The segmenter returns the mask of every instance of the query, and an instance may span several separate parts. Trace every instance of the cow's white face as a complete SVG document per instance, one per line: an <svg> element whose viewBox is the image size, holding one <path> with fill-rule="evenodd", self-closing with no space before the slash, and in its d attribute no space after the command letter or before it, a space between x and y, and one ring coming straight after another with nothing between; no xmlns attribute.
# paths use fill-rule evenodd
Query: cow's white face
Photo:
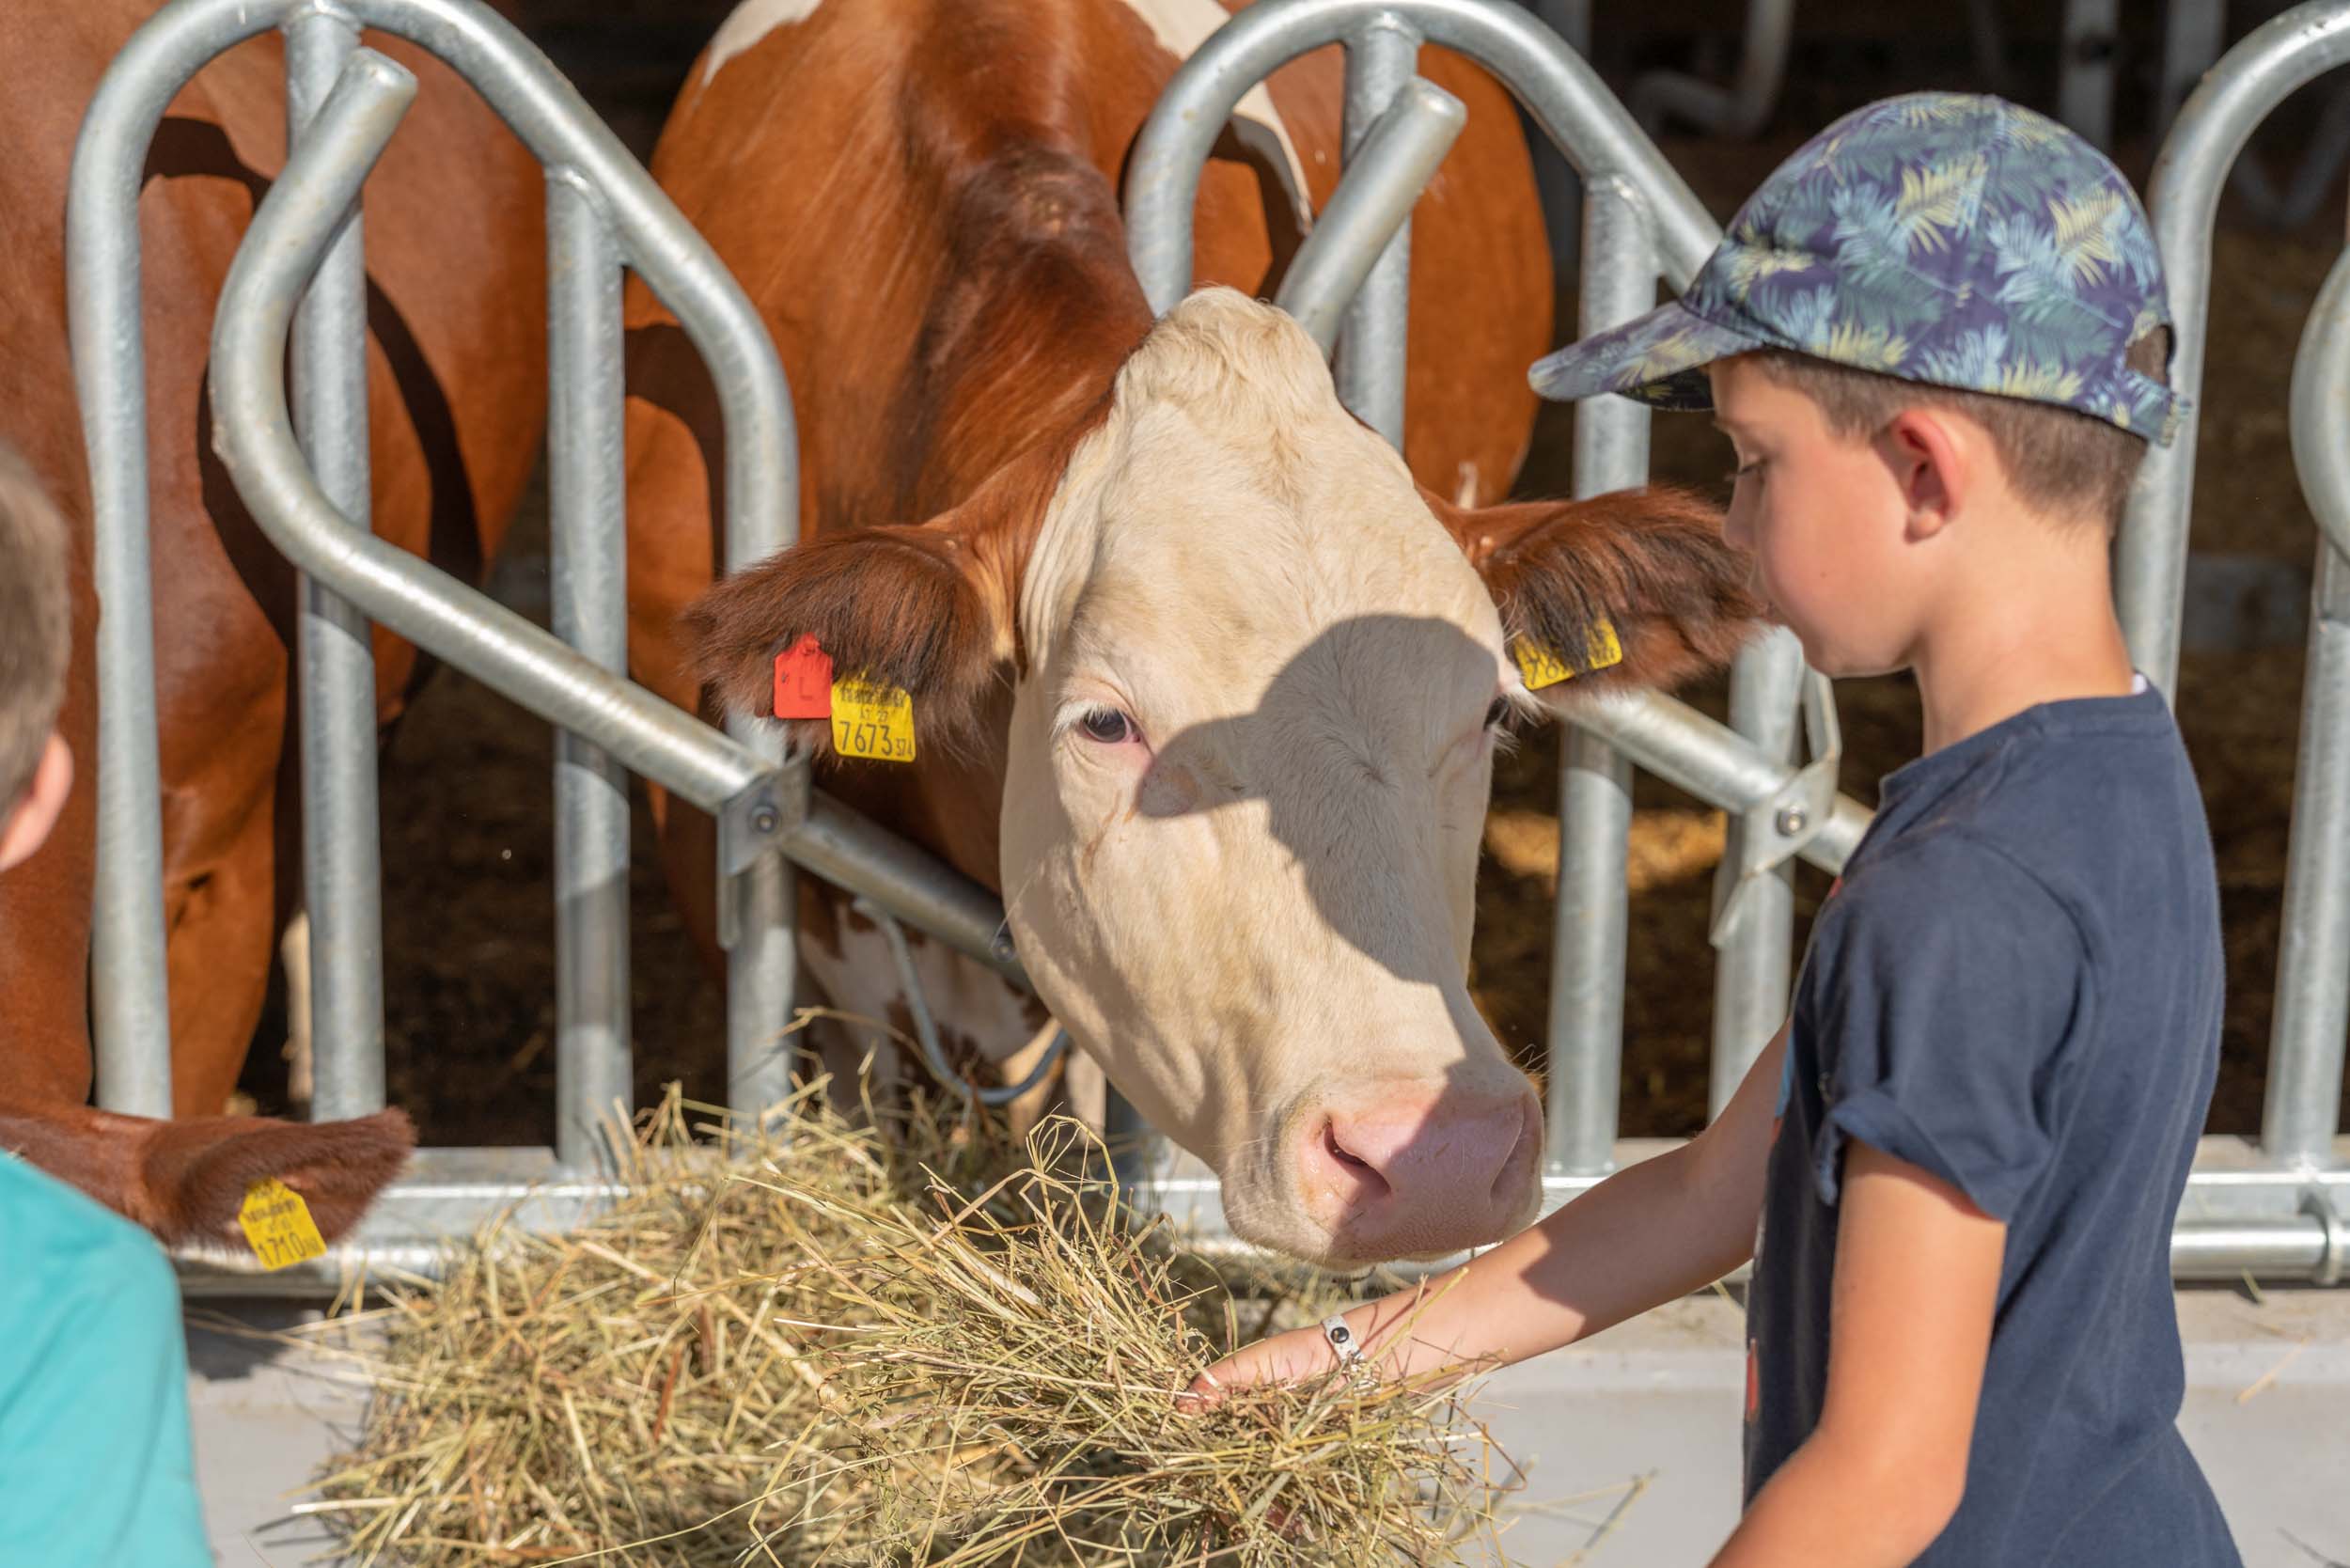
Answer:
<svg viewBox="0 0 2350 1568"><path fill-rule="evenodd" d="M684 617L699 668L735 708L767 713L776 653L813 634L839 666L910 690L926 752L951 758L923 786L966 792L1003 779L998 863L1012 934L1045 1003L1146 1119L1216 1168L1231 1225L1245 1238L1331 1265L1451 1250L1505 1236L1536 1211L1542 1123L1536 1095L1477 1014L1464 984L1496 718L1527 698L1503 635L1529 631L1574 660L1602 618L1621 632L1622 664L1562 688L1574 696L1609 682L1666 682L1724 661L1749 626L1748 566L1722 544L1716 513L1687 496L1639 494L1465 511L1418 491L1398 455L1343 411L1315 348L1287 316L1228 290L1209 290L1173 310L1124 364L1100 423L1047 439L939 518L824 535L721 583Z"/></svg>
<svg viewBox="0 0 2350 1568"><path fill-rule="evenodd" d="M1196 297L1173 314L1124 368L1107 421L1078 447L1039 534L1019 601L1028 666L1015 692L1002 822L1002 880L1014 937L1045 1002L1150 1122L1215 1167L1234 1230L1252 1241L1334 1264L1495 1241L1531 1219L1539 1195L1542 1122L1536 1094L1477 1013L1465 986L1480 840L1501 710L1523 696L1490 592L1389 447L1343 411L1313 346L1284 314L1220 291Z"/></svg>

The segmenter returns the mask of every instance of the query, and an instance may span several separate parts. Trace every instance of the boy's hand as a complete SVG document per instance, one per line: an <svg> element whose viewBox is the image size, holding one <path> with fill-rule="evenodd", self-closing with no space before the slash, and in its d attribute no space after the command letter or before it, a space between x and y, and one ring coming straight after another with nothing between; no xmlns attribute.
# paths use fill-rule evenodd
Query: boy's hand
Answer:
<svg viewBox="0 0 2350 1568"><path fill-rule="evenodd" d="M1217 1362L1198 1377L1178 1402L1188 1409L1203 1409L1217 1403L1230 1388L1255 1384L1299 1382L1326 1373L1337 1366L1336 1355L1319 1325L1287 1331L1246 1346Z"/></svg>

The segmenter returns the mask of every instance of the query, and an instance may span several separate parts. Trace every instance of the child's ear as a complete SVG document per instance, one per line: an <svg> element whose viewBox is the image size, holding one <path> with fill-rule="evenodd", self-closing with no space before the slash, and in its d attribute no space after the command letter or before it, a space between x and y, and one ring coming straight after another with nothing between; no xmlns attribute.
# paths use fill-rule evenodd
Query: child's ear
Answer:
<svg viewBox="0 0 2350 1568"><path fill-rule="evenodd" d="M1964 432L1936 408L1915 406L1902 410L1881 430L1876 446L1899 490L1907 516L1907 536L1915 541L1933 538L1954 521L1977 486L1977 452L1982 432L1976 426Z"/></svg>
<svg viewBox="0 0 2350 1568"><path fill-rule="evenodd" d="M1752 634L1763 607L1750 589L1751 561L1724 540L1719 511L1692 493L1668 488L1614 493L1582 501L1516 503L1480 509L1462 509L1423 489L1422 496L1483 577L1511 639L1526 638L1552 651L1577 679L1545 690L1545 699L1574 699L1624 685L1668 687L1728 663ZM1603 664L1609 638L1620 651L1620 662Z"/></svg>
<svg viewBox="0 0 2350 1568"><path fill-rule="evenodd" d="M28 859L47 839L70 793L73 777L72 753L63 738L53 731L49 736L24 794L0 822L0 873Z"/></svg>

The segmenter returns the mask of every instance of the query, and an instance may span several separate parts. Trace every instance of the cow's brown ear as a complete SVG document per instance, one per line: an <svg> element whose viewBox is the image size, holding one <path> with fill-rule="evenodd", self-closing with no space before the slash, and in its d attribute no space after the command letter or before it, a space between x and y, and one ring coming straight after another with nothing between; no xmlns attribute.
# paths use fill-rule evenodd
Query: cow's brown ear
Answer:
<svg viewBox="0 0 2350 1568"><path fill-rule="evenodd" d="M1424 489L1422 494L1484 579L1500 613L1506 635L1550 649L1579 679L1545 690L1545 697L1567 700L1621 684L1670 687L1728 663L1754 631L1763 607L1750 588L1751 559L1725 541L1718 510L1690 492L1653 488L1615 493L1582 501L1514 503L1480 509L1463 509ZM1602 624L1613 629L1622 662L1593 669L1606 646Z"/></svg>
<svg viewBox="0 0 2350 1568"><path fill-rule="evenodd" d="M1011 659L1007 596L969 520L952 511L925 525L875 526L823 536L778 554L719 582L681 613L680 629L692 666L727 711L773 717L776 657L812 635L839 679L854 677L910 693L917 735L957 745L966 741L991 684L1005 676ZM809 724L805 740L819 747L830 738L827 725Z"/></svg>

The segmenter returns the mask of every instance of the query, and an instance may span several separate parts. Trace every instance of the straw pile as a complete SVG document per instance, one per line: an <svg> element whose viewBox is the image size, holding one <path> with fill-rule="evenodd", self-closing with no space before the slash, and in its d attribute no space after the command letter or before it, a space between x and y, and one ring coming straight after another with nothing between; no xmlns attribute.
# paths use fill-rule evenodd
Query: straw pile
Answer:
<svg viewBox="0 0 2350 1568"><path fill-rule="evenodd" d="M1323 1306L1290 1296L1246 1300L1157 1231L1122 1215L1091 1138L1070 1121L1046 1122L1021 1150L915 1107L875 1133L824 1111L811 1090L749 1142L689 1118L712 1110L671 1100L641 1126L630 1151L630 1197L567 1238L495 1229L452 1258L443 1281L396 1287L387 1308L329 1321L380 1326L363 1344L379 1382L366 1430L304 1508L339 1522L356 1564L538 1564L588 1559L679 1568L736 1564L1345 1564L1448 1562L1489 1530L1506 1464L1447 1392L1420 1383L1358 1388L1336 1375L1316 1386L1243 1390L1205 1414L1178 1409L1171 1396L1222 1352Z"/></svg>

